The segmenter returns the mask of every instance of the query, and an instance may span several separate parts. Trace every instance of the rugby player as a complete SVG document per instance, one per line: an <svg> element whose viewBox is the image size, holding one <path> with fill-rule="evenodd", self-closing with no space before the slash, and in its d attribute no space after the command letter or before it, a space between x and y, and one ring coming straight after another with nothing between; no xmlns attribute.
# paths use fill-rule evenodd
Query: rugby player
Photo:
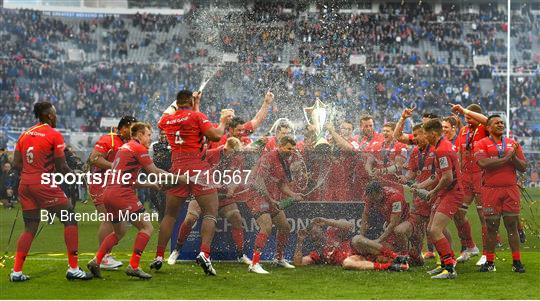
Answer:
<svg viewBox="0 0 540 301"><path fill-rule="evenodd" d="M474 149L477 163L482 170L482 196L483 212L487 222L486 261L480 268L480 272L495 272L495 249L501 216L507 232L513 261L512 270L524 274L525 270L521 262L521 257L519 245L520 241L518 230L520 207L520 192L517 182L517 172L525 172L527 168L527 163L520 145L514 140L508 137L504 137L505 129L505 124L500 115L490 115L487 121L487 125L490 135L477 142Z"/></svg>
<svg viewBox="0 0 540 301"><path fill-rule="evenodd" d="M37 231L40 221L40 210L44 209L61 217L62 212L68 212L70 218L61 220L64 226L64 238L67 249L68 262L69 266L66 275L67 280L88 280L92 278L92 274L84 271L78 266L78 224L73 216L74 212L71 203L59 186L53 188L50 184L42 183L42 175L46 173L51 174L57 172L66 174L73 171L68 167L64 154L65 143L62 134L56 130L57 118L55 106L48 102L37 102L34 106L33 110L35 117L39 119L38 123L27 130L19 137L15 147L13 169L21 171L18 193L23 213L23 218L25 229L18 239L13 269L9 277L11 282L20 282L30 280L29 276L25 275L22 271L25 260Z"/></svg>
<svg viewBox="0 0 540 301"><path fill-rule="evenodd" d="M126 275L150 280L151 275L145 272L139 267L140 259L153 231L153 227L149 218L145 218L144 214L145 208L138 199L135 188L160 188L157 183L142 183L138 181L138 175L142 168L149 174L165 174L171 182L166 184L171 184L175 180L172 174L156 167L148 153L151 141L151 127L148 123L137 122L132 125L130 130L132 139L119 148L113 162L111 169L123 179L129 174L128 183L112 180L106 185L103 195L103 201L107 211L112 217L113 232L108 235L100 245L95 257L86 265L96 278L101 278L100 266L103 259L124 236L128 228L122 224L130 223L138 229L130 262L126 270Z"/></svg>
<svg viewBox="0 0 540 301"><path fill-rule="evenodd" d="M117 131L101 136L96 143L88 159L88 162L92 167L90 172L102 174L102 180L106 171L111 169L112 162L114 159L119 148L130 139L130 130L131 124L137 121L133 116L123 116L118 123ZM88 192L92 199L98 213L104 214L107 212L102 198L105 187L105 183L95 183L93 182L88 184ZM111 222L107 220L101 222L98 229L98 243L101 244L105 237L113 232L113 227ZM115 269L122 266L122 262L117 260L108 253L101 262L100 268L105 269Z"/></svg>
<svg viewBox="0 0 540 301"><path fill-rule="evenodd" d="M172 162L171 173L176 174L187 174L191 176L209 171L210 167L205 155L205 139L216 142L220 140L232 117L232 111L225 111L220 118L220 123L218 127L214 127L205 114L196 110L199 106L202 93L183 90L177 93L176 100L164 113L158 124L159 128L165 132L172 150L171 157ZM201 230L201 241L200 252L196 260L207 275L217 275L210 261L210 247L215 231L216 217L218 213L218 198L216 189L210 185L202 185L200 180L199 183L182 184L167 191L165 215L160 225L156 256L150 267L157 270L161 268L166 247L171 236L172 231L181 206L190 194L194 196L202 211L203 219Z"/></svg>
<svg viewBox="0 0 540 301"><path fill-rule="evenodd" d="M259 231L256 237L252 259L252 263L249 267L248 271L260 274L268 274L268 272L259 264L262 250L264 249L272 230L272 225L277 226L276 251L273 263L276 265L287 268L295 268L284 257L284 251L289 238L289 234L291 228L286 218L285 213L279 206L279 201L287 197L293 198L296 202L304 199L301 193L293 192L289 186L289 184L292 180L289 158L295 150L296 142L291 136L284 136L279 140L278 148L265 154L259 159L252 175L250 189L245 197L247 206L256 220L259 227Z"/></svg>
<svg viewBox="0 0 540 301"><path fill-rule="evenodd" d="M244 253L244 230L242 226L242 217L236 203L242 196L234 194L237 192L241 193L244 189L242 183L232 183L219 189L218 193L219 197L219 208L218 212L221 217L226 218L232 225L231 234L236 247L237 258L238 262L244 263L250 265L251 261ZM242 172L243 168L243 161L241 155L237 154L242 150L242 144L240 140L234 137L227 138L226 144L217 148L208 151L207 154L208 161L212 167L212 170L219 170L224 172L231 173L238 171ZM188 207L186 217L179 228L175 250L171 253L168 259L168 264L174 265L180 254L181 249L193 227L201 214L201 210L196 201L190 201Z"/></svg>

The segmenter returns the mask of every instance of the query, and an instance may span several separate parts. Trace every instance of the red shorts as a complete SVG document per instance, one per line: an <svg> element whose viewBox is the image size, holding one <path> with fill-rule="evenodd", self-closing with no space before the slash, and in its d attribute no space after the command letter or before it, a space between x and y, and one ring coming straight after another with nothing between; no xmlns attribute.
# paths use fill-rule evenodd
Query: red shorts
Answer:
<svg viewBox="0 0 540 301"><path fill-rule="evenodd" d="M462 181L461 181L463 189L464 196L468 196L479 195L481 194L482 186L482 173L480 172L463 172L462 175ZM469 203L465 205L470 205L470 203Z"/></svg>
<svg viewBox="0 0 540 301"><path fill-rule="evenodd" d="M104 204L108 213L112 214L113 218L113 221L117 221L121 212L140 212L145 210L142 204L139 200L134 190L130 188L116 187L106 187L106 188L103 194L103 198Z"/></svg>
<svg viewBox="0 0 540 301"><path fill-rule="evenodd" d="M254 191L249 191L249 195L246 199L246 205L250 210L253 216L257 217L263 214L268 213L272 216L276 215L280 210L277 206L272 203L265 197Z"/></svg>
<svg viewBox="0 0 540 301"><path fill-rule="evenodd" d="M411 210L410 213L428 218L430 216L431 212L432 203L429 201L424 201L424 200L417 197L414 197Z"/></svg>
<svg viewBox="0 0 540 301"><path fill-rule="evenodd" d="M106 188L101 185L93 184L89 185L88 186L88 191L95 206L102 205L104 204L103 198L103 194L105 189Z"/></svg>
<svg viewBox="0 0 540 301"><path fill-rule="evenodd" d="M453 189L450 191L445 191L439 195L436 201L434 206L435 208L435 212L439 212L444 214L451 218L455 215L461 206L464 195L462 191L458 189Z"/></svg>
<svg viewBox="0 0 540 301"><path fill-rule="evenodd" d="M199 158L183 158L181 162L175 162L171 168L170 172L174 174L179 174L181 175L188 172L190 177L196 176L201 170L199 175L200 181L206 181L202 178L206 176L203 175L205 170L210 170L209 162L203 161ZM167 194L182 198L187 198L190 194L195 197L209 194L216 193L218 189L211 187L209 187L193 183L192 184L190 179L190 184L180 184L176 187L167 190Z"/></svg>
<svg viewBox="0 0 540 301"><path fill-rule="evenodd" d="M483 187L482 192L482 196L483 212L485 216L497 216L502 214L517 215L520 213L520 193L519 189L517 185L501 187Z"/></svg>
<svg viewBox="0 0 540 301"><path fill-rule="evenodd" d="M52 187L44 185L38 184L20 184L18 190L19 199L21 203L22 209L24 211L33 210L52 207L62 205L68 205L69 201L67 197L60 187Z"/></svg>

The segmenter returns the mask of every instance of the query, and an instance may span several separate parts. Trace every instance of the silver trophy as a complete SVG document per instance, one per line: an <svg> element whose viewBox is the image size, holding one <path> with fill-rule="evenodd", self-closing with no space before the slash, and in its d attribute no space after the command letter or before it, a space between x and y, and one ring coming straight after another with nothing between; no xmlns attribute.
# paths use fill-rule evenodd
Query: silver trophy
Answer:
<svg viewBox="0 0 540 301"><path fill-rule="evenodd" d="M316 137L315 140L315 147L324 144L329 145L328 141L324 137L324 127L326 122L330 120L330 112L331 110L330 105L324 104L318 97L313 106L303 108L304 114L307 122L315 128Z"/></svg>

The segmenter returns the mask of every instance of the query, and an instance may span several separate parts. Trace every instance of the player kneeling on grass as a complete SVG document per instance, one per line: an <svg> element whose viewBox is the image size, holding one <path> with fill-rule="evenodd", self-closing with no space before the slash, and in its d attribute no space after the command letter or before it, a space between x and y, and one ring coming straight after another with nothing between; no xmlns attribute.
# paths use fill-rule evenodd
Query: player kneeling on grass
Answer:
<svg viewBox="0 0 540 301"><path fill-rule="evenodd" d="M14 155L14 170L21 170L21 178L18 190L20 203L22 208L25 228L18 241L13 270L9 279L13 282L28 281L30 277L22 273L23 265L39 226L40 220L40 210L44 209L60 217L63 212L68 212L70 217L74 213L71 204L63 191L58 187L52 187L41 182L42 174L60 172L65 174L73 171L68 167L64 154L65 143L62 134L55 129L57 118L55 107L50 102L39 102L34 105L34 113L39 122L22 134L16 144ZM78 229L77 222L71 218L61 220L64 225L64 236L67 249L69 266L66 276L68 280L80 279L85 280L91 279L92 275L83 271L78 265Z"/></svg>
<svg viewBox="0 0 540 301"><path fill-rule="evenodd" d="M486 256L487 261L480 268L480 272L492 272L496 271L494 262L497 237L501 215L508 234L508 241L512 252L513 264L512 270L521 273L526 272L521 262L518 230L520 207L520 193L517 181L517 171L525 172L527 168L527 163L521 148L516 141L503 135L505 131L505 124L500 115L493 115L488 118L487 124L490 135L477 142L475 146L475 155L478 164L483 171L482 178L483 183L481 196L482 200L484 215L486 219L487 227Z"/></svg>
<svg viewBox="0 0 540 301"><path fill-rule="evenodd" d="M349 269L369 269L372 264L364 261L369 261L373 263L373 268L383 270L391 267L396 270L397 266L391 266L394 264L400 264L400 270L408 270L408 256L400 256L392 250L397 246L394 231L395 227L407 219L408 207L403 194L393 188L387 187L382 187L379 182L373 181L366 188L365 205L362 216L362 221L359 234L353 237L351 244L356 254L360 254L351 257L344 261L344 268Z"/></svg>
<svg viewBox="0 0 540 301"><path fill-rule="evenodd" d="M119 149L114 159L112 169L116 172L122 174L122 178L127 174L132 174L128 183L119 183L122 181L114 181L106 185L103 196L104 203L108 213L112 214L113 232L106 237L101 244L94 258L86 265L95 277L101 278L100 265L103 259L126 233L127 229L122 223L129 222L139 230L135 239L133 251L129 264L126 270L126 275L147 279L153 278L150 274L144 272L139 266L140 258L148 242L153 231L153 227L149 218L144 215L144 207L138 200L135 188L142 187L160 189L158 184L135 183L140 170L144 168L149 174L167 175L167 184L173 184L178 180L171 174L156 167L148 153L148 148L151 141L151 126L145 123L138 122L131 125L131 140Z"/></svg>
<svg viewBox="0 0 540 301"><path fill-rule="evenodd" d="M233 240L236 246L237 258L238 262L247 264L251 264L251 260L244 253L244 231L242 223L242 217L236 203L240 196L234 192L238 191L242 192L245 189L242 184L231 183L218 189L219 203L219 207L218 214L231 223L231 232ZM226 144L213 149L208 150L206 154L208 162L213 166L211 170L218 170L223 172L230 171L238 171L243 169L243 163L241 151L242 147L241 141L237 138L231 137L226 140ZM174 265L186 240L200 216L201 209L195 199L189 202L188 209L186 216L179 228L177 241L175 249L171 253L168 260L168 264Z"/></svg>

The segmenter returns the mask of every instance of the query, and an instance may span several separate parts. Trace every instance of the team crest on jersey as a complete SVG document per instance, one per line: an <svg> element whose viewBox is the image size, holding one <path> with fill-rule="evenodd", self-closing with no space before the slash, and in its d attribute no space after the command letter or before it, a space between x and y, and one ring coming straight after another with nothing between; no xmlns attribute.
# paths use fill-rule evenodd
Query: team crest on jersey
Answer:
<svg viewBox="0 0 540 301"><path fill-rule="evenodd" d="M449 165L447 157L443 157L439 159L439 164L441 168L445 168L449 167Z"/></svg>
<svg viewBox="0 0 540 301"><path fill-rule="evenodd" d="M392 205L392 213L394 213L401 212L402 208L401 202L394 202Z"/></svg>

